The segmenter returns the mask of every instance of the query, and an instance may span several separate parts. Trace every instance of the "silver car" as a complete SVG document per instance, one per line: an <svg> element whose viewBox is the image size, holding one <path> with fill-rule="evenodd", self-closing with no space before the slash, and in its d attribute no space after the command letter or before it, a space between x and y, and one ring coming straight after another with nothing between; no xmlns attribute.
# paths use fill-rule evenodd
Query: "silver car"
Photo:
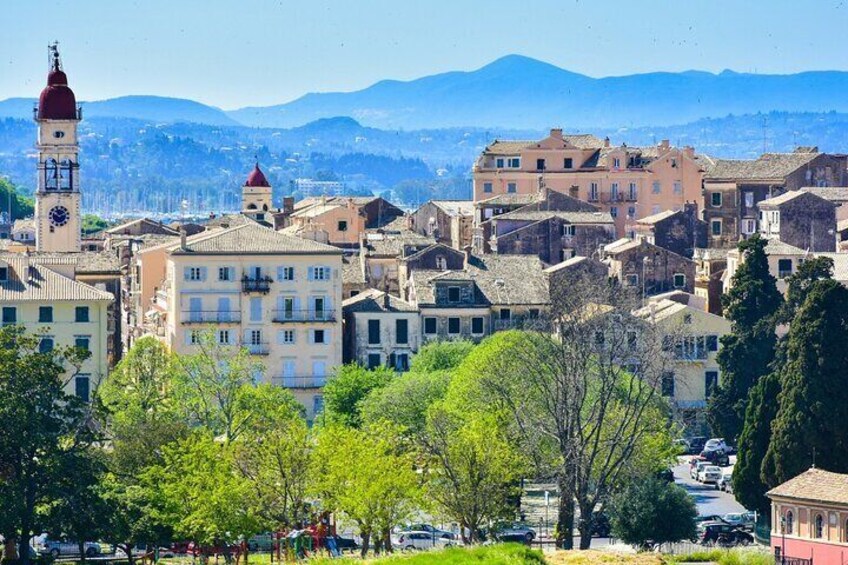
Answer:
<svg viewBox="0 0 848 565"><path fill-rule="evenodd" d="M54 540L47 538L43 542L38 549L39 554L44 555L49 555L55 558L62 556L80 556L79 544L75 541L63 540ZM101 554L101 548L99 544L94 542L84 542L84 551L86 556L91 557Z"/></svg>
<svg viewBox="0 0 848 565"><path fill-rule="evenodd" d="M722 471L720 467L709 465L711 466L705 466L698 474L698 481L704 484L712 484L717 485L722 477Z"/></svg>

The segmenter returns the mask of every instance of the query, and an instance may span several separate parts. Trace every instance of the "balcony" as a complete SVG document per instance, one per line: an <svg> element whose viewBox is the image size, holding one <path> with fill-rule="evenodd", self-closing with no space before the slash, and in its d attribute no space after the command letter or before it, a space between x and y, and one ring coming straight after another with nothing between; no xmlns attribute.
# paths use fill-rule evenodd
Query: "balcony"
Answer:
<svg viewBox="0 0 848 565"><path fill-rule="evenodd" d="M242 343L240 346L248 350L251 355L264 356L269 355L270 349L269 343Z"/></svg>
<svg viewBox="0 0 848 565"><path fill-rule="evenodd" d="M310 323L335 322L336 318L335 311L331 310L274 310L272 321L276 323Z"/></svg>
<svg viewBox="0 0 848 565"><path fill-rule="evenodd" d="M311 375L309 376L276 376L272 377L272 383L273 385L291 389L312 389L324 387L327 380L327 376L319 376Z"/></svg>
<svg viewBox="0 0 848 565"><path fill-rule="evenodd" d="M244 276L241 280L243 293L260 293L267 294L270 290L270 285L273 279L269 277L250 278L250 277Z"/></svg>
<svg viewBox="0 0 848 565"><path fill-rule="evenodd" d="M223 323L239 323L241 320L241 312L237 311L182 311L181 322L185 324Z"/></svg>

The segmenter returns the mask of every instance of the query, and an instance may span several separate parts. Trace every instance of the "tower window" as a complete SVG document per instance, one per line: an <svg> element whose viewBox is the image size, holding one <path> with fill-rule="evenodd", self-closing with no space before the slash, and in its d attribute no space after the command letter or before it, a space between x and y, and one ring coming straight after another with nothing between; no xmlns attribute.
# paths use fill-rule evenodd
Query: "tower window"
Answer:
<svg viewBox="0 0 848 565"><path fill-rule="evenodd" d="M67 191L72 190L73 183L72 180L73 170L72 161L65 159L60 163L59 186L60 190Z"/></svg>
<svg viewBox="0 0 848 565"><path fill-rule="evenodd" d="M54 138L60 139L58 138L63 138L65 134L63 131L54 131L53 134Z"/></svg>
<svg viewBox="0 0 848 565"><path fill-rule="evenodd" d="M44 166L45 174L45 189L49 191L58 190L58 164L56 160L51 158L46 161Z"/></svg>

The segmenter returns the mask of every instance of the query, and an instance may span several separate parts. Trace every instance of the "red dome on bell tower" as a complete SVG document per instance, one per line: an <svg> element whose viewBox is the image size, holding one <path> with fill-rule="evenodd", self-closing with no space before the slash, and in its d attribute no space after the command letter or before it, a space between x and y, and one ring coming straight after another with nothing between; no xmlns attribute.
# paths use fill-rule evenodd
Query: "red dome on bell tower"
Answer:
<svg viewBox="0 0 848 565"><path fill-rule="evenodd" d="M250 187L270 187L270 185L266 178L264 174L259 167L257 162L253 171L249 175L246 181L245 186Z"/></svg>
<svg viewBox="0 0 848 565"><path fill-rule="evenodd" d="M66 74L62 70L57 47L55 44L50 47L53 59L51 69L48 75L47 85L42 91L39 98L37 120L47 119L52 120L79 120L74 92L69 88Z"/></svg>

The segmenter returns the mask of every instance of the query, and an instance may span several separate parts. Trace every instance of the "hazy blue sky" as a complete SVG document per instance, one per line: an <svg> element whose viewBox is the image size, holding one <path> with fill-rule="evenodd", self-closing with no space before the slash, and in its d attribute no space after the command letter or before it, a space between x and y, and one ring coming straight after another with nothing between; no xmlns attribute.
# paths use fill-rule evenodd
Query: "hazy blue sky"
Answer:
<svg viewBox="0 0 848 565"><path fill-rule="evenodd" d="M310 91L357 90L385 78L406 80L449 70L473 70L505 54L520 53L595 77L645 72L696 69L718 72L725 68L766 74L828 69L848 70L848 48L843 35L848 26L848 0L675 0L671 1L593 0L528 1L412 0L263 1L167 0L3 0L0 11L0 98L37 95L45 81L47 41L59 40L69 77L79 99L92 100L127 94L154 94L190 98L225 108L286 102Z"/></svg>

